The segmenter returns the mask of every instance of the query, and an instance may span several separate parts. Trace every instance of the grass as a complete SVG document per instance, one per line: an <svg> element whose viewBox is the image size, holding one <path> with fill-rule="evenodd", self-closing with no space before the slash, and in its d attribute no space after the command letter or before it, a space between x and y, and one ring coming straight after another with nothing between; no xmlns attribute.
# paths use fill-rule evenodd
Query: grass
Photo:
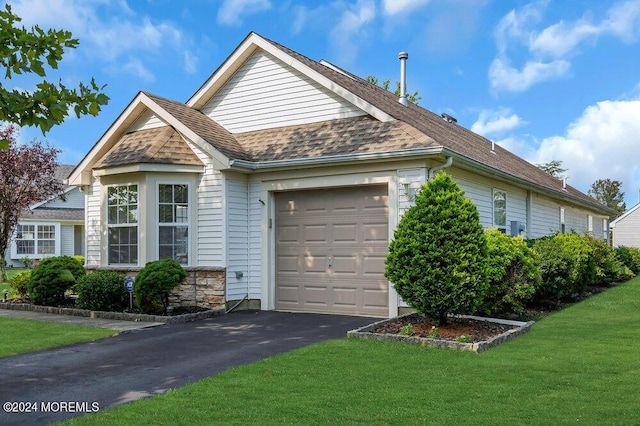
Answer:
<svg viewBox="0 0 640 426"><path fill-rule="evenodd" d="M0 347L0 357L2 357L35 351L82 342L90 341L114 335L118 331L68 324L51 323L32 320L0 317L1 342Z"/></svg>
<svg viewBox="0 0 640 426"><path fill-rule="evenodd" d="M640 277L549 316L537 323L529 333L483 353L460 352L397 343L349 339L331 341L307 347L246 366L234 369L162 395L71 420L69 424L91 425L238 424L482 424L501 425L576 424L640 424L637 396L640 389Z"/></svg>

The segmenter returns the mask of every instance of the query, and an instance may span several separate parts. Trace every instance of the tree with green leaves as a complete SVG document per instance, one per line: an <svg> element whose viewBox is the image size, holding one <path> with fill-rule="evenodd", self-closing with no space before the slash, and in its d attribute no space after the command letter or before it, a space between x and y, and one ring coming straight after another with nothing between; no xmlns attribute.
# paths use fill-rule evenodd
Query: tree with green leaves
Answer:
<svg viewBox="0 0 640 426"><path fill-rule="evenodd" d="M88 85L81 82L76 88L66 87L61 81L56 84L44 79L36 85L35 90L11 89L0 83L0 122L12 123L21 127L28 126L36 126L45 134L54 126L62 123L72 110L77 117L88 114L95 116L100 112L102 106L107 104L109 98L92 78ZM47 75L45 64L51 69L57 69L66 49L75 49L79 43L69 31L49 29L45 31L36 25L29 30L20 25L21 18L13 13L10 5L6 4L4 9L0 11L0 66L5 69L5 81L10 80L13 76L32 73L43 78ZM0 148L7 149L10 140L2 138L0 142Z"/></svg>
<svg viewBox="0 0 640 426"><path fill-rule="evenodd" d="M381 87L386 90L390 92L389 87L391 83L391 79L386 79L380 83L378 78L369 74L366 78L366 81ZM407 101L411 102L417 105L421 97L417 91L413 93L407 93ZM396 82L396 88L393 93L398 97L401 95L400 90L400 82Z"/></svg>
<svg viewBox="0 0 640 426"><path fill-rule="evenodd" d="M385 263L385 275L405 302L419 313L439 321L441 325L447 324L448 314L472 314L483 301L487 285L487 240L479 218L477 207L467 198L452 177L445 173L441 173L425 184L415 198L415 205L408 209L402 217L394 234Z"/></svg>
<svg viewBox="0 0 640 426"><path fill-rule="evenodd" d="M599 179L595 182L592 185L588 192L588 194L602 204L616 211L618 213L609 219L614 219L622 214L626 211L626 204L624 201L624 192L621 191L621 181L613 180L606 178L608 179Z"/></svg>
<svg viewBox="0 0 640 426"><path fill-rule="evenodd" d="M552 160L551 162L545 163L536 164L537 167L543 170L555 178L559 178L568 170L561 167L563 162L559 160Z"/></svg>

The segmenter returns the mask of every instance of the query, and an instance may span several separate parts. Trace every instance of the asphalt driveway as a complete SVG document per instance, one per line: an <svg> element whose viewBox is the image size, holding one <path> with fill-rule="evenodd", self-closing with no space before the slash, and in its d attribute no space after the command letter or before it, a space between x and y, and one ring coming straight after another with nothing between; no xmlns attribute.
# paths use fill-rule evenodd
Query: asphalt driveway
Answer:
<svg viewBox="0 0 640 426"><path fill-rule="evenodd" d="M23 405L12 407L22 410L37 407L38 412L22 413L8 413L0 408L0 425L45 424L165 392L231 368L325 340L344 337L347 331L374 322L372 318L331 315L286 313L269 311L243 311L192 323L161 326L124 333L111 338L28 354L0 358L0 403L15 402Z"/></svg>

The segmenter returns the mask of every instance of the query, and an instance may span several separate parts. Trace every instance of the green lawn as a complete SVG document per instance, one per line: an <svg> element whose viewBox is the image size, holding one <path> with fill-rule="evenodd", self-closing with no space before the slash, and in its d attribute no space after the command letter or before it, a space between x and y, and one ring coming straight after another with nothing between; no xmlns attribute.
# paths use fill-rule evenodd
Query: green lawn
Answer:
<svg viewBox="0 0 640 426"><path fill-rule="evenodd" d="M0 317L0 328L1 332L0 345L0 357L36 351L81 342L91 341L117 334L118 331L98 328L67 324L51 323L31 320Z"/></svg>
<svg viewBox="0 0 640 426"><path fill-rule="evenodd" d="M640 277L551 315L537 323L529 333L483 353L460 352L396 343L349 339L331 341L311 346L226 372L165 394L72 420L70 424L111 425L213 424L445 424L449 425L640 424L639 400L640 390Z"/></svg>

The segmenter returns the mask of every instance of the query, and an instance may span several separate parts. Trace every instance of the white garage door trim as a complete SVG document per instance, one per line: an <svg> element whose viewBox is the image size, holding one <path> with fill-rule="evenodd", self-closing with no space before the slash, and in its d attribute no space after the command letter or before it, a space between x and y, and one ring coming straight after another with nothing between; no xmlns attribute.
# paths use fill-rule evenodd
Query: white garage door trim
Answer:
<svg viewBox="0 0 640 426"><path fill-rule="evenodd" d="M382 167L377 171L357 171L355 166L351 174L340 174L328 175L320 170L308 170L307 173L313 172L317 176L292 176L288 173L276 173L262 177L261 181L260 200L266 202L262 209L261 222L261 310L275 310L275 286L274 261L275 249L273 221L275 212L274 205L274 192L302 189L322 188L376 184L386 185L388 189L389 209L389 242L392 238L395 225L398 221L398 187L397 178L394 172L390 172L390 168ZM398 313L398 304L399 298L394 288L389 287L389 310L388 317L395 317Z"/></svg>
<svg viewBox="0 0 640 426"><path fill-rule="evenodd" d="M327 189L327 188L276 193L274 197L276 209L274 228L275 236L275 308L281 310L377 316L387 316L389 309L389 285L384 276L384 259L388 248L389 222L388 185L362 185Z"/></svg>

